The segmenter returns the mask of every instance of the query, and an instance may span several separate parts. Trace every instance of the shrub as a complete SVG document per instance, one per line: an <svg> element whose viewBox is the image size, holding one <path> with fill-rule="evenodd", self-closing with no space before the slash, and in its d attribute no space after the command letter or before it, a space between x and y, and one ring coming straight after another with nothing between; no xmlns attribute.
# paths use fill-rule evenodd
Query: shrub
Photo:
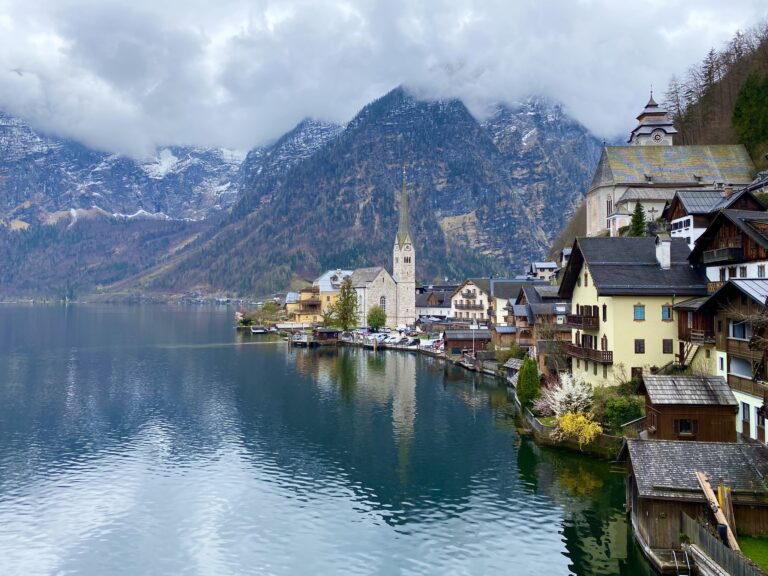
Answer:
<svg viewBox="0 0 768 576"><path fill-rule="evenodd" d="M549 406L553 414L559 417L569 412L576 413L588 412L591 408L593 403L593 391L591 385L587 382L570 374L565 373L560 375L560 381L551 387L545 389L542 396Z"/></svg>
<svg viewBox="0 0 768 576"><path fill-rule="evenodd" d="M518 376L517 387L517 395L520 402L523 407L529 407L533 401L540 396L540 384L538 372L535 361L531 357L526 357L523 362L521 369Z"/></svg>
<svg viewBox="0 0 768 576"><path fill-rule="evenodd" d="M498 364L502 365L507 362L510 358L523 359L527 356L526 351L519 347L515 345L508 349L496 350L496 359Z"/></svg>
<svg viewBox="0 0 768 576"><path fill-rule="evenodd" d="M591 414L568 412L558 418L556 431L553 434L553 438L558 441L569 439L577 439L580 448L592 442L598 435L602 433L602 428L599 423L595 422Z"/></svg>
<svg viewBox="0 0 768 576"><path fill-rule="evenodd" d="M619 388L603 388L596 392L593 410L596 419L607 428L617 430L624 424L642 416L643 412L643 404L642 399L636 396L624 394Z"/></svg>

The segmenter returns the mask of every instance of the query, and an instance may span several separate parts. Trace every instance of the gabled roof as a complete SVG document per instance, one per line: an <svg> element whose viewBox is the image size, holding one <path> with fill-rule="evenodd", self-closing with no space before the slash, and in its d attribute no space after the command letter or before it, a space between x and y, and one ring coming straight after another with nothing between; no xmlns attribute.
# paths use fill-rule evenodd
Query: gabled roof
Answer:
<svg viewBox="0 0 768 576"><path fill-rule="evenodd" d="M353 271L351 270L328 270L316 279L314 280L313 285L318 286L321 292L331 292L338 291L344 279L352 275Z"/></svg>
<svg viewBox="0 0 768 576"><path fill-rule="evenodd" d="M503 366L504 368L511 369L518 369L518 370L522 367L523 361L522 359L513 358L509 358Z"/></svg>
<svg viewBox="0 0 768 576"><path fill-rule="evenodd" d="M686 405L709 406L738 406L738 402L723 376L652 375L648 375L643 377L643 386L651 402L656 405Z"/></svg>
<svg viewBox="0 0 768 576"><path fill-rule="evenodd" d="M702 252L706 250L710 242L715 236L720 227L727 222L731 223L761 246L768 249L768 212L726 209L720 211L709 226L696 241L695 245L689 257L690 262L698 262Z"/></svg>
<svg viewBox="0 0 768 576"><path fill-rule="evenodd" d="M615 205L630 201L633 202L641 202L645 201L652 202L664 202L672 200L676 191L672 189L640 188L628 188L615 203Z"/></svg>
<svg viewBox="0 0 768 576"><path fill-rule="evenodd" d="M526 286L533 286L546 284L546 281L538 279L490 279L490 289L492 297L506 300L517 296L522 288Z"/></svg>
<svg viewBox="0 0 768 576"><path fill-rule="evenodd" d="M490 295L490 278L469 278L463 281L453 292L452 297L458 293L465 288L465 286L468 282L472 282L476 286L485 293Z"/></svg>
<svg viewBox="0 0 768 576"><path fill-rule="evenodd" d="M662 269L656 258L656 239L652 237L591 237L576 239L571 258L568 263L559 291L560 297L570 299L582 267L585 261L589 269L591 282L595 285L599 296L642 295L699 296L707 293L706 286L707 282L703 272L695 270L688 262L689 249L685 240L681 238L670 239L670 269Z"/></svg>
<svg viewBox="0 0 768 576"><path fill-rule="evenodd" d="M376 279L380 272L385 271L383 267L369 267L367 268L361 268L354 270L350 278L352 283L353 287L362 287Z"/></svg>
<svg viewBox="0 0 768 576"><path fill-rule="evenodd" d="M724 189L717 189L715 190L680 190L676 191L676 196L678 200L689 215L696 214L710 214L729 207L737 200L747 195L750 196L757 202L756 198L746 189L732 193L730 196L726 196Z"/></svg>
<svg viewBox="0 0 768 576"><path fill-rule="evenodd" d="M768 446L756 443L727 443L651 440L627 440L628 451L632 462L632 467L640 497L704 502L704 497L695 475L696 471L704 472L712 483L718 483L721 478L734 492L734 499L763 499L767 491L765 479L768 472ZM755 492L759 496L741 496L738 492Z"/></svg>
<svg viewBox="0 0 768 576"><path fill-rule="evenodd" d="M731 279L724 284L703 303L700 308L702 312L715 312L721 307L723 299L727 297L729 293L737 292L745 295L757 303L762 306L768 306L768 279Z"/></svg>
<svg viewBox="0 0 768 576"><path fill-rule="evenodd" d="M451 296L451 292L440 290L433 290L431 291L416 294L416 302L415 304L417 308L438 307L445 307L450 308L451 304L450 300ZM431 305L428 301L433 295L437 300L437 304Z"/></svg>
<svg viewBox="0 0 768 576"><path fill-rule="evenodd" d="M694 146L604 146L590 189L620 184L633 185L671 186L685 184L692 186L722 182L738 186L750 184L755 169L751 159L743 145L698 145Z"/></svg>

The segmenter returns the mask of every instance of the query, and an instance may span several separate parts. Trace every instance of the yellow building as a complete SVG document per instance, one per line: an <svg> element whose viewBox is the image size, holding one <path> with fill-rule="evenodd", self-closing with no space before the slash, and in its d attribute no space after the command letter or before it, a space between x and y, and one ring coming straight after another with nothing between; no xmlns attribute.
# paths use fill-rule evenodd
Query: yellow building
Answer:
<svg viewBox="0 0 768 576"><path fill-rule="evenodd" d="M286 305L286 310L293 318L295 322L310 324L323 322L323 313L327 312L338 300L341 286L344 280L353 273L349 270L329 270L313 281L313 285L300 291L298 301Z"/></svg>
<svg viewBox="0 0 768 576"><path fill-rule="evenodd" d="M679 345L674 306L676 302L706 294L706 278L690 266L687 260L689 250L685 241L662 235L652 238L580 238L575 241L559 292L560 296L571 300L571 313L566 317L572 331L571 343L565 345L572 372L595 385L613 385L674 362Z"/></svg>

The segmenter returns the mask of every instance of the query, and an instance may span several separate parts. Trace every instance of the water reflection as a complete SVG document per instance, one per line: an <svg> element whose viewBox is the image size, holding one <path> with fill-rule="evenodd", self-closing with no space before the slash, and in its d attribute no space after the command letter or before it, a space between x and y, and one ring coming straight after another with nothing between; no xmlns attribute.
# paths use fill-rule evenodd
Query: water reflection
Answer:
<svg viewBox="0 0 768 576"><path fill-rule="evenodd" d="M639 574L643 567L627 538L622 477L606 466L537 447L515 433L504 386L420 355L356 350L303 350L232 333L229 312L151 308L72 308L66 309L0 308L0 554L22 573L124 573L301 574L311 565L314 573L394 573Z"/></svg>

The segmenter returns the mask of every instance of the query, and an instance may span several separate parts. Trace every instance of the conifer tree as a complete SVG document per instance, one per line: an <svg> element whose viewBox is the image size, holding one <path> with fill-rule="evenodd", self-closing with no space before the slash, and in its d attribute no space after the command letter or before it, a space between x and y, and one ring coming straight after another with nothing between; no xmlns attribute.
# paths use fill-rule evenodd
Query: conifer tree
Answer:
<svg viewBox="0 0 768 576"><path fill-rule="evenodd" d="M523 407L528 407L534 400L540 396L540 384L538 370L535 362L531 357L526 357L523 361L518 377L516 390L518 399Z"/></svg>
<svg viewBox="0 0 768 576"><path fill-rule="evenodd" d="M647 227L645 213L642 204L638 202L635 206L630 225L629 236L636 237L645 236Z"/></svg>

